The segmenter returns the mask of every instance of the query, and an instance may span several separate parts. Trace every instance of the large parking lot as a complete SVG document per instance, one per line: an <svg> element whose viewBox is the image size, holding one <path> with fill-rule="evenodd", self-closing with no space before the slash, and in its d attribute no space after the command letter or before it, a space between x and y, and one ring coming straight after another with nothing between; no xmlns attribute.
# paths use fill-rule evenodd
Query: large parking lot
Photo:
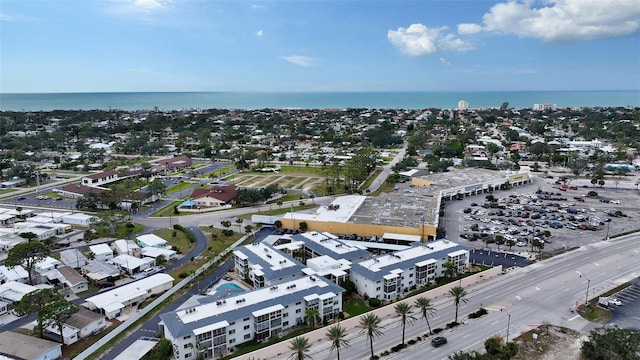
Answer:
<svg viewBox="0 0 640 360"><path fill-rule="evenodd" d="M448 202L443 220L448 239L476 248L486 247L482 239L490 239L489 247L495 249L499 246L495 241L502 242L500 249L508 249L511 242L512 251L530 251L535 240L544 244L543 252L554 251L583 245L603 240L614 235L640 228L640 197L637 189L598 188L578 183L564 188L552 178L533 177L531 184L501 191L469 197ZM590 191L596 191L598 196L587 196Z"/></svg>

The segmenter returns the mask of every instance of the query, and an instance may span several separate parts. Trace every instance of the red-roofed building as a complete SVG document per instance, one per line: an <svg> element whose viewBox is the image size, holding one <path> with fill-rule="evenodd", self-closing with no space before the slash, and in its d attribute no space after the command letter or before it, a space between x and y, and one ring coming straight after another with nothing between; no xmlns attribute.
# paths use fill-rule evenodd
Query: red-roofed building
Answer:
<svg viewBox="0 0 640 360"><path fill-rule="evenodd" d="M195 202L194 206L199 207L221 207L230 204L231 200L238 194L237 188L233 185L228 185L226 186L213 186L207 189L195 189L191 195L191 199Z"/></svg>
<svg viewBox="0 0 640 360"><path fill-rule="evenodd" d="M98 194L108 190L88 186L80 184L70 184L65 186L60 190L58 192L63 195L75 198L79 198L83 196L87 193L92 192Z"/></svg>
<svg viewBox="0 0 640 360"><path fill-rule="evenodd" d="M185 155L181 155L168 159L157 160L157 163L162 167L157 169L160 170L169 172L173 172L181 170L186 168L190 168L192 165L192 160Z"/></svg>

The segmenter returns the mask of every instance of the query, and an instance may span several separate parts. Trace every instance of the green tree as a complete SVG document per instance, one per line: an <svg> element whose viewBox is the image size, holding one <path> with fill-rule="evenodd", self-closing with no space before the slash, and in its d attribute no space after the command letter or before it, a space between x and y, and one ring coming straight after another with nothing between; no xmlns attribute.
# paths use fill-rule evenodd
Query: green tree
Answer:
<svg viewBox="0 0 640 360"><path fill-rule="evenodd" d="M305 310L305 315L304 317L306 322L310 325L312 331L315 327L315 324L321 320L319 316L318 310L313 308L311 308Z"/></svg>
<svg viewBox="0 0 640 360"><path fill-rule="evenodd" d="M401 343L404 347L405 343L405 330L407 323L411 325L416 319L411 313L412 306L404 302L398 302L394 307L395 314L400 318L402 326L402 341Z"/></svg>
<svg viewBox="0 0 640 360"><path fill-rule="evenodd" d="M62 297L59 297L53 302L49 304L43 309L44 315L44 322L43 326L47 327L50 326L58 329L61 340L63 343L63 327L65 322L75 313L79 310L78 306L73 303L68 301Z"/></svg>
<svg viewBox="0 0 640 360"><path fill-rule="evenodd" d="M248 225L245 225L244 229L245 234L250 235L253 230L253 226L250 224L246 224Z"/></svg>
<svg viewBox="0 0 640 360"><path fill-rule="evenodd" d="M33 286L33 280L32 275L36 264L42 260L50 254L50 250L41 242L37 241L30 241L32 242L23 243L16 245L10 249L5 260L5 265L10 268L20 265L23 265L29 276L29 284Z"/></svg>
<svg viewBox="0 0 640 360"><path fill-rule="evenodd" d="M244 219L239 217L235 219L236 224L238 224L239 228L239 232L243 231L242 230L241 227L244 220Z"/></svg>
<svg viewBox="0 0 640 360"><path fill-rule="evenodd" d="M147 190L153 195L160 195L165 193L167 189L165 184L159 179L154 179L148 186Z"/></svg>
<svg viewBox="0 0 640 360"><path fill-rule="evenodd" d="M381 319L377 315L370 313L363 315L360 319L358 327L361 329L360 334L366 334L366 336L370 342L371 358L374 358L373 345L373 341L375 337L380 337L385 334L380 330L381 325Z"/></svg>
<svg viewBox="0 0 640 360"><path fill-rule="evenodd" d="M601 360L608 359L635 360L639 359L640 349L640 333L627 329L623 329L616 326L612 327L599 327L591 331L588 340L582 342L581 349L582 356L587 360Z"/></svg>
<svg viewBox="0 0 640 360"><path fill-rule="evenodd" d="M453 299L455 307L455 318L454 322L457 323L459 306L461 302L466 303L469 301L465 298L467 294L465 289L459 286L454 286L456 287L451 288L448 293Z"/></svg>
<svg viewBox="0 0 640 360"><path fill-rule="evenodd" d="M350 342L346 338L347 333L345 328L338 324L328 329L328 332L324 335L331 341L331 346L330 351L336 350L337 354L337 360L340 360L340 348L347 348L350 346Z"/></svg>
<svg viewBox="0 0 640 360"><path fill-rule="evenodd" d="M281 221L280 220L276 220L274 223L274 227L277 229L278 229L282 228L282 224L283 225Z"/></svg>
<svg viewBox="0 0 640 360"><path fill-rule="evenodd" d="M428 326L429 332L432 335L432 331L429 322L429 317L433 317L435 315L435 311L436 311L435 307L431 304L430 299L424 297L420 297L416 299L415 304L419 309Z"/></svg>
<svg viewBox="0 0 640 360"><path fill-rule="evenodd" d="M450 261L448 261L444 263L443 266L445 269L445 275L450 278L452 278L455 276L456 272L456 267L454 263Z"/></svg>
<svg viewBox="0 0 640 360"><path fill-rule="evenodd" d="M167 261L165 256L161 254L156 257L156 263L159 267L160 266L164 265Z"/></svg>
<svg viewBox="0 0 640 360"><path fill-rule="evenodd" d="M308 230L308 226L307 222L303 221L299 223L299 227L301 232L306 232Z"/></svg>
<svg viewBox="0 0 640 360"><path fill-rule="evenodd" d="M21 300L17 303L15 308L18 313L25 314L37 313L37 323L36 327L41 338L43 337L44 326L43 325L45 317L45 310L46 306L61 297L61 295L53 293L51 289L41 289L25 294Z"/></svg>
<svg viewBox="0 0 640 360"><path fill-rule="evenodd" d="M24 233L19 233L19 236L25 239L30 242L37 238L37 236L35 233L31 232L22 232Z"/></svg>
<svg viewBox="0 0 640 360"><path fill-rule="evenodd" d="M307 353L310 351L311 345L306 337L299 336L290 341L289 349L294 352L289 356L289 359L296 360L300 360L311 359L311 356Z"/></svg>

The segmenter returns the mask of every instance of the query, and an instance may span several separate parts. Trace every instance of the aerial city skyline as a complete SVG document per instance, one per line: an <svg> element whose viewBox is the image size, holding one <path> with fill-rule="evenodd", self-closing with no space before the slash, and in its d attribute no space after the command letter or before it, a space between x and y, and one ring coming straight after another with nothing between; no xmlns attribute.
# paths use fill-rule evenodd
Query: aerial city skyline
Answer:
<svg viewBox="0 0 640 360"><path fill-rule="evenodd" d="M634 0L604 1L407 1L400 2L378 1L291 2L267 1L214 2L151 0L28 2L7 0L0 10L0 25L3 35L0 51L0 92L98 92L199 91L327 92L344 91L502 91L537 90L637 90L640 83L640 9Z"/></svg>

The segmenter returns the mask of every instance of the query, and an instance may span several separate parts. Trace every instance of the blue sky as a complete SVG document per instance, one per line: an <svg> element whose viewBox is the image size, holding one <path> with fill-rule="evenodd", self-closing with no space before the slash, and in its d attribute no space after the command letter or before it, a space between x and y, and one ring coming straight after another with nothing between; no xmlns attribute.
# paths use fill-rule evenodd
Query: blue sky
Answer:
<svg viewBox="0 0 640 360"><path fill-rule="evenodd" d="M105 0L99 1L63 0L1 0L0 8L0 92L223 91L473 91L516 90L640 90L640 7L637 0L466 1L462 0L420 1L308 1Z"/></svg>

